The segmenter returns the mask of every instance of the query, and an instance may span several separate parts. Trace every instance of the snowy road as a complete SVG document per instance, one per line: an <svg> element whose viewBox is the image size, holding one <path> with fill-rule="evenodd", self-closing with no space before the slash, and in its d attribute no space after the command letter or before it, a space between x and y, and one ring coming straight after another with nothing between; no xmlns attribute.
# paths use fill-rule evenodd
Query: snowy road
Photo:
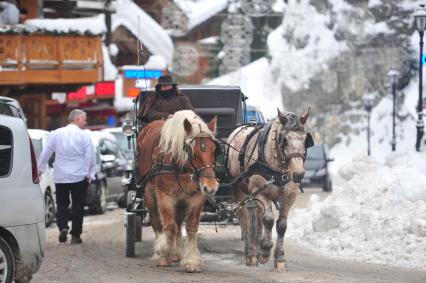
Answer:
<svg viewBox="0 0 426 283"><path fill-rule="evenodd" d="M121 209L116 209L101 216L90 216L85 218L83 239L84 243L79 246L57 243L57 228L49 228L47 232L47 252L42 266L31 282L35 283L56 282L167 282L426 282L426 272L381 265L357 263L343 260L338 260L316 255L305 248L294 245L289 241L285 242L288 271L284 272L275 271L271 262L263 266L252 268L246 267L244 263L243 244L240 240L240 233L239 226L229 226L225 228L218 228L218 234L212 225L203 225L200 229L200 240L199 247L205 263L203 272L198 274L185 274L178 265L167 268L157 268L153 266L151 260L154 237L151 227L145 227L143 231L143 242L136 245L136 258L129 259L124 256L125 244L125 237L123 223L124 217ZM327 196L319 190L313 189L306 189L306 193L298 198L296 207L304 207L311 193L319 193L321 198Z"/></svg>

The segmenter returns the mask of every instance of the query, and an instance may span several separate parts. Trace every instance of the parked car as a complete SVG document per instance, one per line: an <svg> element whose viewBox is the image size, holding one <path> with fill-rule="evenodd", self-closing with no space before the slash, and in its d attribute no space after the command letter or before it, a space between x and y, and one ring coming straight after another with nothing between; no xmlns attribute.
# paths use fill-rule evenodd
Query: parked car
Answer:
<svg viewBox="0 0 426 283"><path fill-rule="evenodd" d="M91 131L92 141L96 149L97 161L97 179L102 177L102 182L98 185L98 189L94 190L89 187L86 199L86 204L92 209L90 210L96 213L103 213L106 209L107 202L116 202L123 194L122 177L126 169L129 165L125 155L119 147L114 136L108 133L99 131Z"/></svg>
<svg viewBox="0 0 426 283"><path fill-rule="evenodd" d="M3 96L0 96L0 114L16 117L23 119L25 123L27 123L27 119L18 101L12 98Z"/></svg>
<svg viewBox="0 0 426 283"><path fill-rule="evenodd" d="M332 191L332 182L328 167L328 163L335 159L329 158L324 144L319 144L309 148L308 147L305 163L305 174L301 184L305 187L321 187L325 191Z"/></svg>
<svg viewBox="0 0 426 283"><path fill-rule="evenodd" d="M51 159L45 172L40 175L40 186L42 191L44 195L45 203L45 219L46 227L48 227L55 221L56 209L55 205L56 189L53 176L53 168L52 163L53 159ZM37 129L29 129L28 132L30 136L34 149L37 160L38 160L43 149L47 144L49 133L48 131Z"/></svg>
<svg viewBox="0 0 426 283"><path fill-rule="evenodd" d="M45 226L44 197L40 188L35 152L28 134L26 125L23 119L0 114L0 278L0 282L24 281L29 279L40 267L44 256L45 246Z"/></svg>
<svg viewBox="0 0 426 283"><path fill-rule="evenodd" d="M101 131L101 132L105 132L111 134L115 137L117 144L120 149L125 155L127 159L131 161L134 159L134 155L133 150L128 148L128 141L127 136L124 135L121 127L115 127L113 128L106 128L102 130Z"/></svg>

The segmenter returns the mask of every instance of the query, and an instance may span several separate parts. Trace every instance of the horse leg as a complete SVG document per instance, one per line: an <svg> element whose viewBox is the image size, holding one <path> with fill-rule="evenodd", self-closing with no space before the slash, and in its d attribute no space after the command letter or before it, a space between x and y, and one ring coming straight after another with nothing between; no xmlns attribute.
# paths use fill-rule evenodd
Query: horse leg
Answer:
<svg viewBox="0 0 426 283"><path fill-rule="evenodd" d="M261 225L258 223L259 215L260 215L258 209L254 209L250 211L244 206L239 210L239 217L241 230L244 242L245 242L245 248L246 266L257 266L258 244L258 229ZM247 183L240 183L233 193L235 201L242 201L247 195L243 192L248 190ZM256 213L256 218L253 222L252 218L251 213ZM255 230L256 231L252 231L252 224L256 225ZM252 235L251 231L255 234Z"/></svg>
<svg viewBox="0 0 426 283"><path fill-rule="evenodd" d="M163 232L159 234L156 238L154 251L158 256L158 258L154 258L157 266L170 266L171 263L170 258L175 248L176 244L176 236L178 228L175 222L175 208L174 201L166 194L159 194L157 189L157 196L158 200L157 203L159 212L162 222Z"/></svg>
<svg viewBox="0 0 426 283"><path fill-rule="evenodd" d="M201 271L201 267L203 262L199 251L197 245L197 235L200 219L201 211L205 200L203 194L198 194L189 200L187 210L186 225L187 237L184 244L184 248L183 257L181 263L184 267L186 272L192 273Z"/></svg>
<svg viewBox="0 0 426 283"><path fill-rule="evenodd" d="M265 213L263 217L263 223L264 231L260 244L260 254L259 261L262 265L263 264L267 263L271 254L271 250L273 245L272 238L272 230L274 223L274 217L271 204L269 200L269 204L270 205L265 205ZM268 203L268 202L265 201L264 203Z"/></svg>
<svg viewBox="0 0 426 283"><path fill-rule="evenodd" d="M280 207L279 216L276 222L277 239L275 249L274 251L275 267L280 270L286 270L284 255L284 244L283 246L284 237L287 227L287 219L289 211L291 207L294 203L299 189L299 185L291 182L286 185L284 191L281 192L280 197Z"/></svg>
<svg viewBox="0 0 426 283"><path fill-rule="evenodd" d="M156 238L160 232L161 234L163 229L158 209L156 202L154 189L151 185L147 185L145 191L144 197L145 205L148 208L150 220L151 225L155 233Z"/></svg>
<svg viewBox="0 0 426 283"><path fill-rule="evenodd" d="M183 245L182 232L182 224L184 220L185 216L186 204L183 202L178 202L175 209L175 220L177 227L176 244L173 249L171 255L170 260L173 262L178 262L181 260L182 256Z"/></svg>
<svg viewBox="0 0 426 283"><path fill-rule="evenodd" d="M158 239L159 235L163 232L163 226L162 226L160 217L157 204L156 203L154 187L152 185L148 184L147 184L144 195L145 205L148 209L150 217L150 222L155 234L156 239ZM154 256L153 254L152 260L157 263L160 261L160 257L156 251L154 251Z"/></svg>

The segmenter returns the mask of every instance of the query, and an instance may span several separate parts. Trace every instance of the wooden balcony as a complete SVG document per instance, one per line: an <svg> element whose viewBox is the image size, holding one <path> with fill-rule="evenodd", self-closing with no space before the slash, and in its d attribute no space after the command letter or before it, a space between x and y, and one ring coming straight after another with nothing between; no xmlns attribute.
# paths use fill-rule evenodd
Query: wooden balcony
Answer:
<svg viewBox="0 0 426 283"><path fill-rule="evenodd" d="M102 80L103 74L103 58L101 44L101 38L97 36L57 35L35 34L28 35L22 34L0 34L0 85L31 85L80 84L93 83Z"/></svg>

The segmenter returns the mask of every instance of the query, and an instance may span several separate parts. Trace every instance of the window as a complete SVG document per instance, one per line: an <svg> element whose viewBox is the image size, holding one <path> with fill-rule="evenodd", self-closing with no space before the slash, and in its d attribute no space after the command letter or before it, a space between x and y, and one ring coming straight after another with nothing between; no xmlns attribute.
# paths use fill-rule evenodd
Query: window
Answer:
<svg viewBox="0 0 426 283"><path fill-rule="evenodd" d="M107 140L105 140L101 143L100 148L102 156L103 155L114 155L116 158L117 156L117 146L113 143Z"/></svg>
<svg viewBox="0 0 426 283"><path fill-rule="evenodd" d="M42 152L42 140L40 139L31 139L36 157L37 160L39 160L41 152Z"/></svg>
<svg viewBox="0 0 426 283"><path fill-rule="evenodd" d="M0 126L0 177L3 177L9 175L12 165L12 134L10 130L10 129L3 127Z"/></svg>

